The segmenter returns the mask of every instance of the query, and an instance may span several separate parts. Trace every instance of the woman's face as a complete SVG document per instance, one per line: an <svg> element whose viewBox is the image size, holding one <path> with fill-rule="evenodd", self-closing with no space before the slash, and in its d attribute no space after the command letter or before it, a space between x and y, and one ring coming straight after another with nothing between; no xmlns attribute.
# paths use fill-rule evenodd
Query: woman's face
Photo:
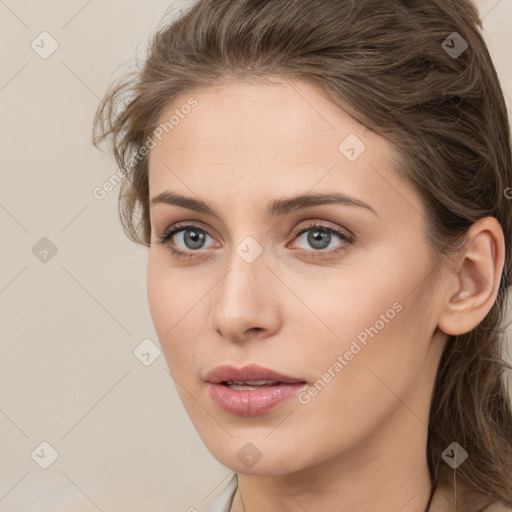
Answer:
<svg viewBox="0 0 512 512"><path fill-rule="evenodd" d="M423 236L424 206L414 188L399 179L392 166L392 145L329 102L311 85L298 81L285 83L235 82L181 97L160 115L162 123L149 156L149 177L152 235L148 267L148 295L151 314L168 365L185 408L208 449L223 464L241 473L290 473L332 461L362 463L387 453L425 456L425 445L416 441L426 438L430 395L445 337L436 327L443 299L432 287L432 268Z"/></svg>

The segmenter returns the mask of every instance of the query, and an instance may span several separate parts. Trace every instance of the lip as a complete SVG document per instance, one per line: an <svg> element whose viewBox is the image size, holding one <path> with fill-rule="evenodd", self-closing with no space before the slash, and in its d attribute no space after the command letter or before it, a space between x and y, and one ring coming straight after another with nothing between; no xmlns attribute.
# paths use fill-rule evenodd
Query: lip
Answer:
<svg viewBox="0 0 512 512"><path fill-rule="evenodd" d="M255 364L250 364L241 368L237 368L227 364L216 367L206 375L205 380L210 383L214 384L218 384L225 381L250 381L263 380L276 381L289 384L305 383L303 379L291 377L280 373L270 369L265 368Z"/></svg>
<svg viewBox="0 0 512 512"><path fill-rule="evenodd" d="M223 411L236 416L257 416L271 411L287 399L297 394L300 389L306 385L305 380L288 376L278 372L253 364L239 368L229 365L222 365L213 369L205 377L209 390L210 397ZM259 380L277 381L279 383L252 390L234 390L221 383L229 380L241 382Z"/></svg>

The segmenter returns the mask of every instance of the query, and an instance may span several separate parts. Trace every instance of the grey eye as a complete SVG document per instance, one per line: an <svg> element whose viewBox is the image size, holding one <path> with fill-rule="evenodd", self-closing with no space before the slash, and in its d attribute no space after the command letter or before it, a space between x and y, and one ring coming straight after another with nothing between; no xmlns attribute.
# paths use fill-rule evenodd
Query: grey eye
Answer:
<svg viewBox="0 0 512 512"><path fill-rule="evenodd" d="M202 230L196 229L186 228L188 229L183 229L174 234L176 238L180 237L186 249L195 250L202 249L205 243L205 240L208 234Z"/></svg>
<svg viewBox="0 0 512 512"><path fill-rule="evenodd" d="M330 247L329 246L333 239L333 235L334 234L323 228L310 228L305 230L301 235L297 237L297 241L301 241L301 238L306 237L306 241L309 247L304 247L307 249L312 248L316 250L323 250ZM341 241L340 237L335 235L335 238L337 238Z"/></svg>

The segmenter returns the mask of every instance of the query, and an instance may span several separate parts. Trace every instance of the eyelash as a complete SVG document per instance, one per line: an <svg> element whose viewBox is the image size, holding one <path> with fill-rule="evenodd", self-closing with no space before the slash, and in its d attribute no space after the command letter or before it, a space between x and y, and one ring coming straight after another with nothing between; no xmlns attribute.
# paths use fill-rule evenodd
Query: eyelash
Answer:
<svg viewBox="0 0 512 512"><path fill-rule="evenodd" d="M166 245L172 254L178 258L183 258L189 260L201 251L183 251L175 248L168 243L172 236L182 231L192 230L204 233L213 238L213 236L205 229L193 224L177 224L167 229L163 236L158 239L158 243L162 245ZM330 226L312 222L304 225L293 233L294 238L298 238L301 235L315 228L320 231L327 232L336 236L342 241L351 245L354 241L352 237ZM316 258L324 258L331 257L347 249L344 244L333 250L328 251L322 250L316 250L296 249L300 254L304 254Z"/></svg>

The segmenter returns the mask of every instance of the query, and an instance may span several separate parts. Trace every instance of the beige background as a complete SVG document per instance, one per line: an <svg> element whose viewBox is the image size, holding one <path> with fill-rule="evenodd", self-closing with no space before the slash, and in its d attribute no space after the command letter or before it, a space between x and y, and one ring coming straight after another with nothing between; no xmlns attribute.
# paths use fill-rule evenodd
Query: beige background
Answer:
<svg viewBox="0 0 512 512"><path fill-rule="evenodd" d="M113 161L90 146L92 116L115 68L144 50L147 35L153 31L171 2L160 0L79 0L34 2L17 0L0 0L0 32L2 40L2 64L0 78L1 127L2 133L0 211L3 247L0 274L0 299L2 330L0 377L0 511L148 512L201 510L221 490L230 471L218 464L204 447L182 407L161 355L146 367L132 351L147 337L155 344L146 358L156 356L157 339L150 317L146 295L146 249L133 244L124 237L116 215L117 188L100 201L91 194L94 188L103 185L116 169ZM506 94L510 114L512 107L512 70L509 62L512 45L512 0L483 0L476 2L484 19L485 34ZM31 250L44 236L58 249L43 262ZM52 39L39 35L46 30L59 45L56 51L44 60L30 45L39 44L38 52L51 50ZM46 470L37 465L50 461L51 449L39 445L46 440L59 454L55 462ZM184 1L171 4L178 8L189 4Z"/></svg>

